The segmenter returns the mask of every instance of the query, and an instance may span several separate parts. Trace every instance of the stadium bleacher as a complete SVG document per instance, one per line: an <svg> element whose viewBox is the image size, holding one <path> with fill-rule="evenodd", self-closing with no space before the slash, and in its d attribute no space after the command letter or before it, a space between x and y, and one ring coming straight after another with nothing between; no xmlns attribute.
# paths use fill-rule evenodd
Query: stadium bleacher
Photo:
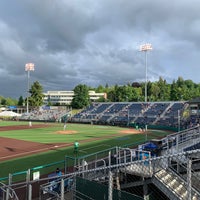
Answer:
<svg viewBox="0 0 200 200"><path fill-rule="evenodd" d="M86 122L85 118L89 124L92 121L97 124L108 124L113 125L126 126L131 123L142 125L160 125L165 126L178 127L179 120L178 112L180 116L180 127L186 127L186 124L189 124L187 120L183 116L184 108L185 110L188 106L187 102L180 101L182 102L147 102L149 103L141 102L135 102L105 103L97 103L93 104L80 113L76 114L71 118L71 122L77 122L77 119L79 119L78 122Z"/></svg>
<svg viewBox="0 0 200 200"><path fill-rule="evenodd" d="M44 109L36 109L29 113L23 113L19 119L21 120L25 120L28 121L26 120L37 121L51 121L53 122L58 121L70 111L65 109L62 110L56 109L42 110Z"/></svg>
<svg viewBox="0 0 200 200"><path fill-rule="evenodd" d="M112 102L106 103L96 103L98 102L93 103L85 109L78 113L68 119L69 122L82 123L104 124L107 125L128 126L131 124L136 124L140 126L150 125L153 126L162 126L178 128L179 126L183 129L191 127L199 124L199 115L191 114L185 118L184 113L187 108L188 110L188 102L181 101L179 102L128 102L110 103ZM61 119L68 111L55 109L45 110L40 109L29 113L24 113L20 118L20 120L33 120L44 121L57 121Z"/></svg>

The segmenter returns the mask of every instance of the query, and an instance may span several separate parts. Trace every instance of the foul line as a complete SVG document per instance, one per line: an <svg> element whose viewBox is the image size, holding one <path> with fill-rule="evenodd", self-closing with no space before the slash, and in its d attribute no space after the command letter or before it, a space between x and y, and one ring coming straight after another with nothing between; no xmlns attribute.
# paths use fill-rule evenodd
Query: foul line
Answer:
<svg viewBox="0 0 200 200"><path fill-rule="evenodd" d="M21 156L26 156L26 155L28 156L34 153L40 152L38 153L43 153L47 150L57 150L55 149L65 147L69 146L65 144L62 145L57 145L50 147L40 149L36 150L28 151L29 152L18 153L14 155L11 155L0 157L0 160L3 160L11 158L13 159L17 158L16 159L20 157ZM97 147L103 146L108 147L112 146L111 145L101 144L102 145L93 146L95 147L91 147L84 149L78 151L81 151L86 153L88 152L84 150L86 150L93 149ZM71 145L72 147L73 143L67 143ZM84 140L83 141L85 144ZM97 139L96 137L95 139Z"/></svg>
<svg viewBox="0 0 200 200"><path fill-rule="evenodd" d="M56 150L57 148L66 147L66 145L57 145L55 146L49 147L36 150L28 151L29 152L18 153L14 155L5 156L0 158L0 160L6 159L9 158L18 158L19 156L26 155L31 155L32 153L41 152L42 153L47 150Z"/></svg>

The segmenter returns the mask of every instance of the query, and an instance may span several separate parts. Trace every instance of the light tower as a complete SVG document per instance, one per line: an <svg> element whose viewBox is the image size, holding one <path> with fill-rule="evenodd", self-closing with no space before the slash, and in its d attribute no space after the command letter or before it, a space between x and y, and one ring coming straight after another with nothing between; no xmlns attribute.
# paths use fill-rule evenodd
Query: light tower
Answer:
<svg viewBox="0 0 200 200"><path fill-rule="evenodd" d="M152 50L152 45L149 43L145 43L147 44L140 45L140 51L146 52L145 53L145 102L147 102L147 51Z"/></svg>
<svg viewBox="0 0 200 200"><path fill-rule="evenodd" d="M25 66L25 71L27 71L27 78L28 82L27 89L27 113L29 113L29 94L30 80L30 71L34 71L34 64L32 63L27 63Z"/></svg>

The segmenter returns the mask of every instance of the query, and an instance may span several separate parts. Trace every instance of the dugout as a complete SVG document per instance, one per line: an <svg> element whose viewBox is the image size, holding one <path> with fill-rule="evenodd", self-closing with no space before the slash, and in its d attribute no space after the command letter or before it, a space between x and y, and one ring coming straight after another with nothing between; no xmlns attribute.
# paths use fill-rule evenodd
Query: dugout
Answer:
<svg viewBox="0 0 200 200"><path fill-rule="evenodd" d="M196 98L188 102L189 103L189 107L190 121L190 125L198 125L200 122L200 97Z"/></svg>
<svg viewBox="0 0 200 200"><path fill-rule="evenodd" d="M196 98L188 102L189 103L190 113L191 115L195 115L199 116L200 112L200 97Z"/></svg>

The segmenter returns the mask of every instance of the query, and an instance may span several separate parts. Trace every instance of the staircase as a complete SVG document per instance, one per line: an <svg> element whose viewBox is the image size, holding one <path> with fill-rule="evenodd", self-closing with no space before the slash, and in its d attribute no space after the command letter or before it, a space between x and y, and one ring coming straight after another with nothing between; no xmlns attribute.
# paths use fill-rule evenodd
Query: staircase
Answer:
<svg viewBox="0 0 200 200"><path fill-rule="evenodd" d="M189 188L186 182L180 177L172 171L168 169L162 169L156 173L152 179L152 181L159 189L163 189L162 190L168 198L175 200L188 200L190 199L188 191L188 187ZM200 194L193 188L191 188L191 200L199 200L200 198Z"/></svg>
<svg viewBox="0 0 200 200"><path fill-rule="evenodd" d="M153 169L151 165L146 165L142 163L137 163L139 164L132 164L125 167L121 167L120 170L122 172L130 174L144 177L148 178L152 176L153 172Z"/></svg>

